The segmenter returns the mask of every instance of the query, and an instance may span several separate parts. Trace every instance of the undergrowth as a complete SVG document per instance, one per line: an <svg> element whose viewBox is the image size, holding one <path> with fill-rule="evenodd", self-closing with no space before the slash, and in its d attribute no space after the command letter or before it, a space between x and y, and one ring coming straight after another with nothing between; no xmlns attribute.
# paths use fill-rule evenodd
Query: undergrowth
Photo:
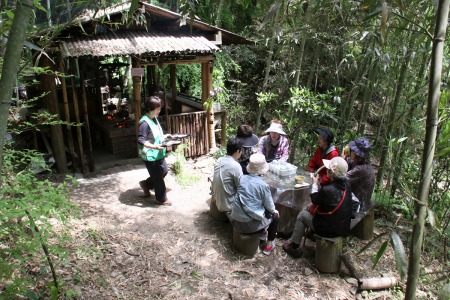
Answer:
<svg viewBox="0 0 450 300"><path fill-rule="evenodd" d="M187 167L187 163L186 159L184 155L184 150L189 148L189 144L187 143L183 144L180 144L177 148L173 153L175 157L175 161L172 166L172 169L176 177L177 182L183 187L189 186L199 181L201 176L192 173Z"/></svg>
<svg viewBox="0 0 450 300"><path fill-rule="evenodd" d="M15 299L21 297L32 299L50 298L57 299L62 287L55 272L59 264L67 257L67 250L62 246L69 238L68 234L70 225L69 219L77 216L77 207L69 201L69 189L71 183L77 183L71 177L67 177L65 182L56 184L47 179L38 178L35 174L36 162L42 161L42 154L34 150L15 150L6 148L4 152L4 162L3 167L0 171L0 190L2 197L0 204L0 279L2 283L2 288L0 292L0 299ZM43 287L38 286L38 282L47 282L47 286ZM55 227L64 229L56 232ZM44 170L50 171L44 164Z"/></svg>

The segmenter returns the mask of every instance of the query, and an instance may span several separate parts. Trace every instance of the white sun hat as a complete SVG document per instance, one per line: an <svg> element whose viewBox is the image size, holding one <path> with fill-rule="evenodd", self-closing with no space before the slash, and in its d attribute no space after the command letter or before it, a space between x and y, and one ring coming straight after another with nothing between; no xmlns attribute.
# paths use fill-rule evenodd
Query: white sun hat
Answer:
<svg viewBox="0 0 450 300"><path fill-rule="evenodd" d="M265 132L265 133L274 132L282 135L286 135L282 128L282 125L277 123L272 122L270 125L270 126Z"/></svg>
<svg viewBox="0 0 450 300"><path fill-rule="evenodd" d="M249 159L249 163L247 166L247 172L251 174L264 175L268 172L269 168L269 164L267 163L264 155L260 153L256 153L251 155Z"/></svg>
<svg viewBox="0 0 450 300"><path fill-rule="evenodd" d="M330 160L324 159L322 159L323 162L325 167L331 171L336 177L341 178L344 176L348 169L348 165L347 161L343 158L339 156L335 157Z"/></svg>

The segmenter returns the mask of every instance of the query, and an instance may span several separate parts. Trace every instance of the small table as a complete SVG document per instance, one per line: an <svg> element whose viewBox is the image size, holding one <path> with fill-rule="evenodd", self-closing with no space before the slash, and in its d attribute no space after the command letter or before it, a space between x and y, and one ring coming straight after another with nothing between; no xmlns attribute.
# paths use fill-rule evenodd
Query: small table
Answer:
<svg viewBox="0 0 450 300"><path fill-rule="evenodd" d="M295 188L295 182L294 175L289 177L281 177L271 172L261 178L270 186L272 196L276 209L279 211L280 217L278 228L278 233L285 236L292 234L298 213L302 210L306 208L307 205L311 203L310 197L312 180L308 172L298 171L298 175L305 175L305 182L310 185L299 188Z"/></svg>

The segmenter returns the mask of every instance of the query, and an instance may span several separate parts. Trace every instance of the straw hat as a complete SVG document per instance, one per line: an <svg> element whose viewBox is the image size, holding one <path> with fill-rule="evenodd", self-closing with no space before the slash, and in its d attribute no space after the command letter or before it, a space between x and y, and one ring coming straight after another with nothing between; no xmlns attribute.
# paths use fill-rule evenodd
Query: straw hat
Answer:
<svg viewBox="0 0 450 300"><path fill-rule="evenodd" d="M344 176L348 169L348 165L346 160L344 158L337 156L339 157L335 157L330 160L324 159L322 159L323 162L325 167L331 171L336 177L340 178L344 177Z"/></svg>
<svg viewBox="0 0 450 300"><path fill-rule="evenodd" d="M270 127L264 132L267 133L274 132L282 135L286 135L282 128L282 125L277 123L272 122L270 125Z"/></svg>
<svg viewBox="0 0 450 300"><path fill-rule="evenodd" d="M247 166L247 170L249 174L252 174L263 175L267 173L269 169L269 164L267 163L264 155L260 153L256 153L251 155L249 159L249 163Z"/></svg>

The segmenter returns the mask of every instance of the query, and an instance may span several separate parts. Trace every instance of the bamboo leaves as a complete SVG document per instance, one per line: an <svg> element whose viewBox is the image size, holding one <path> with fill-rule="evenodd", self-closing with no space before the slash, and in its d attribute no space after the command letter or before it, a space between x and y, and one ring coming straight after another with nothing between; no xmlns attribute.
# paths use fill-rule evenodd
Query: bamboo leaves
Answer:
<svg viewBox="0 0 450 300"><path fill-rule="evenodd" d="M393 230L390 237L390 241L394 251L395 255L396 266L397 270L400 275L402 280L404 279L407 273L407 261L405 249L403 245L403 243L399 235L394 231Z"/></svg>
<svg viewBox="0 0 450 300"><path fill-rule="evenodd" d="M407 258L405 249L402 241L399 235L393 229L389 232L383 233L375 238L363 247L357 254L360 254L366 251L378 241L382 240L381 246L378 249L374 255L373 260L372 269L373 271L385 253L389 243L394 251L396 266L396 268L403 281L407 273Z"/></svg>

